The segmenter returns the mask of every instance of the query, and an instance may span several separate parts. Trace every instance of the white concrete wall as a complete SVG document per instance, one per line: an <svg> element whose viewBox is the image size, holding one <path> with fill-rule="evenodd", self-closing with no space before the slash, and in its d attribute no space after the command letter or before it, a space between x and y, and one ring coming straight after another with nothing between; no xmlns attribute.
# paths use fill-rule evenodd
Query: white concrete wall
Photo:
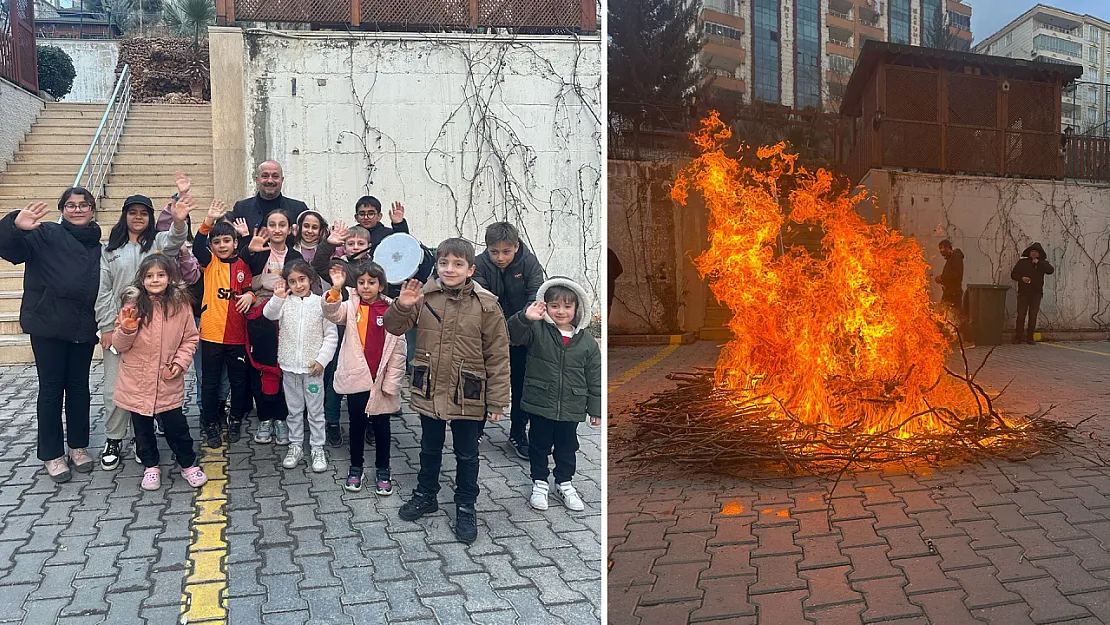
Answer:
<svg viewBox="0 0 1110 625"><path fill-rule="evenodd" d="M3 120L0 124L0 172L5 171L9 162L11 162L21 143L42 110L44 103L41 99L5 80L0 77L0 114Z"/></svg>
<svg viewBox="0 0 1110 625"><path fill-rule="evenodd" d="M70 93L60 101L80 103L106 103L111 96L116 80L115 70L118 59L118 42L110 40L39 39L37 44L55 46L65 51L72 58L76 74Z"/></svg>
<svg viewBox="0 0 1110 625"><path fill-rule="evenodd" d="M1057 273L1046 278L1040 328L1051 330L1092 330L1110 324L1110 211L1110 185L1057 181L1027 180L967 176L947 176L872 170L862 183L877 195L876 212L868 216L876 220L882 214L900 231L917 239L933 267L933 275L939 275L944 262L937 250L937 243L947 237L966 254L964 284L987 283L1009 285L1008 314L1012 320L1016 307L1016 284L1009 275L1021 252L1033 241L1040 241ZM933 299L940 298L939 285L933 284Z"/></svg>
<svg viewBox="0 0 1110 625"><path fill-rule="evenodd" d="M368 192L387 205L396 199L404 203L413 233L430 247L447 237L462 236L481 245L485 227L498 219L514 222L551 275L566 275L585 285L600 303L603 223L601 143L601 52L600 37L364 34L249 31L244 32L246 161L239 172L243 197L254 192L249 173L255 164L270 157L284 164L287 196L301 199L330 218L353 219L355 200Z"/></svg>

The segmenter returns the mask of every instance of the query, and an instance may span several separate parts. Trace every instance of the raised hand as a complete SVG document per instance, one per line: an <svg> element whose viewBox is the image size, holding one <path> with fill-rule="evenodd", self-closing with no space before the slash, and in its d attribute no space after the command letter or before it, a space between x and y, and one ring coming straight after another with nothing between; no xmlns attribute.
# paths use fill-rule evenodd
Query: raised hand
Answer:
<svg viewBox="0 0 1110 625"><path fill-rule="evenodd" d="M310 368L309 375L311 377L318 377L322 375L324 371L324 366L314 360L310 362L309 370Z"/></svg>
<svg viewBox="0 0 1110 625"><path fill-rule="evenodd" d="M250 229L248 224L245 218L237 218L233 224L235 229L237 233L240 238L245 237L250 235Z"/></svg>
<svg viewBox="0 0 1110 625"><path fill-rule="evenodd" d="M237 297L235 307L237 311L243 314L247 313L254 301L254 294L251 292L245 292Z"/></svg>
<svg viewBox="0 0 1110 625"><path fill-rule="evenodd" d="M137 309L130 305L125 307L120 311L119 316L120 324L123 329L129 332L137 330L139 324L138 313Z"/></svg>
<svg viewBox="0 0 1110 625"><path fill-rule="evenodd" d="M180 367L176 363L172 363L164 371L162 375L163 380L171 380L181 375L182 371Z"/></svg>
<svg viewBox="0 0 1110 625"><path fill-rule="evenodd" d="M525 317L530 320L535 321L542 320L546 311L546 303L542 301L534 301L525 311Z"/></svg>
<svg viewBox="0 0 1110 625"><path fill-rule="evenodd" d="M30 231L39 227L40 221L46 214L48 210L48 205L44 202L35 202L28 205L17 214L14 222L16 227L25 231Z"/></svg>
<svg viewBox="0 0 1110 625"><path fill-rule="evenodd" d="M418 280L412 279L404 282L397 300L400 304L408 307L417 306L422 302L423 298L422 288L423 284Z"/></svg>
<svg viewBox="0 0 1110 625"><path fill-rule="evenodd" d="M488 412L488 421L495 423L501 421L504 417L503 413L497 412Z"/></svg>
<svg viewBox="0 0 1110 625"><path fill-rule="evenodd" d="M278 279L275 284L273 289L274 297L281 299L285 299L288 295L287 282L283 279Z"/></svg>
<svg viewBox="0 0 1110 625"><path fill-rule="evenodd" d="M179 198L183 198L187 196L191 188L191 181L183 171L179 170L174 173L175 182L178 192Z"/></svg>
<svg viewBox="0 0 1110 625"><path fill-rule="evenodd" d="M332 225L330 234L327 239L328 243L337 246L342 245L348 236L349 231L344 221L340 220L336 220Z"/></svg>
<svg viewBox="0 0 1110 625"><path fill-rule="evenodd" d="M182 197L173 204L172 211L174 223L183 227L190 214L197 206L196 200L190 194Z"/></svg>
<svg viewBox="0 0 1110 625"><path fill-rule="evenodd" d="M338 291L342 291L346 280L346 272L342 266L338 265L334 265L329 269L329 274L333 288Z"/></svg>
<svg viewBox="0 0 1110 625"><path fill-rule="evenodd" d="M263 251L268 245L268 229L264 227L255 228L255 232L248 246L248 250L253 253L257 253Z"/></svg>
<svg viewBox="0 0 1110 625"><path fill-rule="evenodd" d="M404 221L405 210L400 201L394 201L389 214L392 223L396 224Z"/></svg>
<svg viewBox="0 0 1110 625"><path fill-rule="evenodd" d="M227 206L222 200L214 200L208 210L206 217L206 221L209 225L213 225L221 219L222 219L227 212Z"/></svg>

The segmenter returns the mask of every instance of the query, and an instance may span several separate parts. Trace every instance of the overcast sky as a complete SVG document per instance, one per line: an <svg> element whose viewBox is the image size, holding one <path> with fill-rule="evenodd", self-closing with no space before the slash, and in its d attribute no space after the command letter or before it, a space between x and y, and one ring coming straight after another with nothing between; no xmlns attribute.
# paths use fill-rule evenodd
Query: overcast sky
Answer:
<svg viewBox="0 0 1110 625"><path fill-rule="evenodd" d="M972 30L976 44L996 32L1015 18L1034 6L1038 2L1026 0L1015 2L1011 0L965 0L972 8ZM1081 14L1089 14L1106 21L1110 21L1110 4L1105 0L1046 0L1040 3Z"/></svg>

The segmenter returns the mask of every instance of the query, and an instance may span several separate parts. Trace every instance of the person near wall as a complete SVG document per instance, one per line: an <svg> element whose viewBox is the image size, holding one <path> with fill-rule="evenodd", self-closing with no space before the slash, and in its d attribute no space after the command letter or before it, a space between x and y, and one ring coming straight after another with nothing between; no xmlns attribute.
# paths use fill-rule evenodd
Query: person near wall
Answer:
<svg viewBox="0 0 1110 625"><path fill-rule="evenodd" d="M961 313L962 293L962 285L964 266L964 255L962 250L954 248L951 240L945 239L940 242L938 246L940 253L946 260L941 274L934 279L942 288L942 295L941 302L946 311L950 316L950 321L958 326L962 317Z"/></svg>
<svg viewBox="0 0 1110 625"><path fill-rule="evenodd" d="M301 213L309 209L304 202L283 195L284 174L281 165L273 160L267 160L257 166L254 176L257 192L255 196L237 201L232 210L225 218L232 223L241 218L245 220L248 230L252 233L264 224L265 217L275 210L281 210L287 214L290 224L297 223Z"/></svg>
<svg viewBox="0 0 1110 625"><path fill-rule="evenodd" d="M95 307L98 325L101 334L100 343L104 351L103 358L104 379L103 390L107 437L100 456L100 463L103 470L117 469L122 455L122 448L131 420L131 412L116 405L113 400L121 357L112 347L112 338L120 308L120 297L124 289L134 282L139 265L147 255L158 253L176 257L187 238L188 203L174 202L172 227L167 231L159 233L151 199L142 195L132 195L125 200L119 220L110 232L108 241L103 248L100 270L100 284ZM179 172L176 179L179 197L189 193L190 180Z"/></svg>
<svg viewBox="0 0 1110 625"><path fill-rule="evenodd" d="M1054 274L1054 267L1047 261L1045 251L1039 242L1035 242L1023 251L1022 256L1011 271L1011 278L1018 282L1017 317L1013 343L1020 343L1035 344L1034 336L1040 305L1043 295L1044 276ZM1025 323L1027 314L1029 323Z"/></svg>
<svg viewBox="0 0 1110 625"><path fill-rule="evenodd" d="M95 305L99 281L101 257L101 229L95 221L95 197L88 190L78 187L65 190L58 201L61 223L42 222L48 211L48 204L41 202L33 203L21 210L11 212L0 221L0 257L14 264L24 264L24 291L20 311L20 326L30 337L38 378L37 423L37 456L44 462L47 475L57 483L71 479L70 465L79 472L91 472L94 462L87 452L90 426L90 366L97 339ZM65 407L65 440L69 448L68 458L63 443L63 402Z"/></svg>

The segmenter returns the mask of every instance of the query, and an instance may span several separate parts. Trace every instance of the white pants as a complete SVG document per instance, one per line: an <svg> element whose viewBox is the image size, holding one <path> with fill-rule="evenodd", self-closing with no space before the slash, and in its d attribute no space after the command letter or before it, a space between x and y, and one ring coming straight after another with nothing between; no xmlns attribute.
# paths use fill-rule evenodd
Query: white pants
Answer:
<svg viewBox="0 0 1110 625"><path fill-rule="evenodd" d="M131 418L130 412L115 405L113 398L121 360L120 356L114 353L109 349L105 349L103 353L104 382L103 387L103 402L105 411L106 429L107 438L122 440L126 438Z"/></svg>
<svg viewBox="0 0 1110 625"><path fill-rule="evenodd" d="M325 418L324 407L325 397L323 376L312 377L307 374L299 374L283 372L282 377L283 385L288 411L287 424L289 428L290 444L303 445L304 437L304 424L303 415L307 405L311 447L317 447L325 445Z"/></svg>

